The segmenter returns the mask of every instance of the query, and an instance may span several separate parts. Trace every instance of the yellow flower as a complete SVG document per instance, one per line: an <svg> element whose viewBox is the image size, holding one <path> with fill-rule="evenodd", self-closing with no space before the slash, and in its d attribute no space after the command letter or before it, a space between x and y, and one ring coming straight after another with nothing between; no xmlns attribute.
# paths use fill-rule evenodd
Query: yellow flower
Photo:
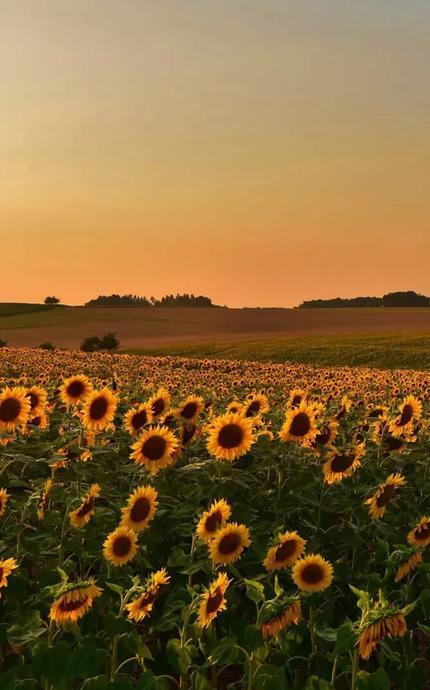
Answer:
<svg viewBox="0 0 430 690"><path fill-rule="evenodd" d="M17 568L17 564L14 558L8 558L10 559L0 560L0 588L6 587L8 578L12 571Z"/></svg>
<svg viewBox="0 0 430 690"><path fill-rule="evenodd" d="M296 561L292 570L292 579L299 589L308 592L316 592L321 591L330 586L333 578L333 566L321 556L317 554L311 554Z"/></svg>
<svg viewBox="0 0 430 690"><path fill-rule="evenodd" d="M228 413L214 419L211 423L207 443L208 452L217 459L222 460L232 461L248 452L254 442L255 438L253 434L253 424L252 420L235 413Z"/></svg>
<svg viewBox="0 0 430 690"><path fill-rule="evenodd" d="M313 404L307 404L305 400L302 400L299 405L287 410L285 420L279 433L279 437L283 442L292 441L298 442L303 446L310 446L315 440L318 433L318 429L316 425L316 414L318 410L317 406Z"/></svg>
<svg viewBox="0 0 430 690"><path fill-rule="evenodd" d="M422 552L418 550L406 561L399 566L396 572L395 577L395 582L398 583L403 579L419 565L421 564L423 559Z"/></svg>
<svg viewBox="0 0 430 690"><path fill-rule="evenodd" d="M132 602L126 605L129 620L139 622L149 615L152 610L155 601L159 593L161 586L165 585L170 581L170 577L164 568L151 575L143 593Z"/></svg>
<svg viewBox="0 0 430 690"><path fill-rule="evenodd" d="M125 564L134 558L137 552L137 537L135 531L124 526L121 525L107 536L103 545L103 554L105 559L117 566Z"/></svg>
<svg viewBox="0 0 430 690"><path fill-rule="evenodd" d="M206 542L213 538L217 531L222 527L224 527L231 515L231 506L223 499L213 502L209 510L204 512L199 521L197 527L197 534L201 540Z"/></svg>
<svg viewBox="0 0 430 690"><path fill-rule="evenodd" d="M327 461L323 464L324 483L329 484L338 483L343 479L352 475L361 464L360 459L364 453L364 444L359 444L356 448L348 451L338 451L334 446L327 455Z"/></svg>
<svg viewBox="0 0 430 690"><path fill-rule="evenodd" d="M423 548L430 544L430 516L423 516L420 520L416 526L409 532L407 539L410 544Z"/></svg>
<svg viewBox="0 0 430 690"><path fill-rule="evenodd" d="M86 376L82 375L76 375L68 378L64 381L60 389L60 397L62 401L66 406L75 405L79 402L83 401L86 397L93 389L92 384Z"/></svg>
<svg viewBox="0 0 430 690"><path fill-rule="evenodd" d="M75 622L85 615L92 606L95 598L99 597L102 593L102 589L95 585L95 581L91 579L89 580L71 584L66 587L66 591L56 598L51 607L49 616L51 620L55 621L59 626L69 622Z"/></svg>
<svg viewBox="0 0 430 690"><path fill-rule="evenodd" d="M220 563L225 564L232 563L238 560L241 556L245 548L249 546L251 542L249 534L249 529L243 524L239 525L236 523L229 523L215 533L214 538L208 543L209 551L212 562L216 564Z"/></svg>
<svg viewBox="0 0 430 690"><path fill-rule="evenodd" d="M26 397L28 397L30 401L30 418L39 417L44 413L46 407L47 401L47 394L45 390L39 386L33 386L27 389Z"/></svg>
<svg viewBox="0 0 430 690"><path fill-rule="evenodd" d="M373 496L366 500L366 504L369 505L369 513L373 519L378 519L383 516L387 506L394 496L395 490L398 486L403 486L406 482L405 478L400 473L391 474L379 487Z"/></svg>
<svg viewBox="0 0 430 690"><path fill-rule="evenodd" d="M106 429L111 423L114 417L118 401L116 396L107 388L103 388L102 390L90 392L85 399L82 414L83 423L86 429L96 432Z"/></svg>
<svg viewBox="0 0 430 690"><path fill-rule="evenodd" d="M122 508L122 517L121 524L136 531L141 531L147 528L150 523L153 519L158 506L158 493L151 485L137 487L129 497L126 508Z"/></svg>
<svg viewBox="0 0 430 690"><path fill-rule="evenodd" d="M278 544L269 549L263 564L267 571L275 570L288 567L294 564L304 551L306 540L302 539L296 531L289 532L287 531L279 536L278 540Z"/></svg>
<svg viewBox="0 0 430 690"><path fill-rule="evenodd" d="M295 596L290 596L280 601L268 602L267 610L262 612L262 621L261 628L263 639L267 640L270 636L276 636L285 628L292 624L297 625L301 619L301 607L300 600Z"/></svg>
<svg viewBox="0 0 430 690"><path fill-rule="evenodd" d="M198 621L198 625L203 628L209 627L220 611L225 610L226 604L225 592L231 582L226 573L221 572L218 575L217 579L213 581L208 590L202 595L199 608Z"/></svg>
<svg viewBox="0 0 430 690"><path fill-rule="evenodd" d="M158 418L165 414L168 411L170 403L170 395L168 391L164 388L160 388L155 395L151 397L149 401L148 401L154 418Z"/></svg>
<svg viewBox="0 0 430 690"><path fill-rule="evenodd" d="M249 395L247 400L243 403L242 410L242 414L246 417L251 417L255 416L259 414L266 414L269 410L269 404L267 396L261 393L254 393Z"/></svg>
<svg viewBox="0 0 430 690"><path fill-rule="evenodd" d="M13 432L17 427L22 427L27 423L29 419L31 403L26 394L26 389L21 387L10 388L6 387L0 394L0 431Z"/></svg>
<svg viewBox="0 0 430 690"><path fill-rule="evenodd" d="M1 490L0 488L0 517L1 517L5 514L7 502L8 502L9 496L6 489L2 488Z"/></svg>
<svg viewBox="0 0 430 690"><path fill-rule="evenodd" d="M204 409L204 401L202 397L196 396L189 396L182 405L180 405L175 414L186 423L192 423L196 421L196 420Z"/></svg>
<svg viewBox="0 0 430 690"><path fill-rule="evenodd" d="M400 414L389 424L389 431L394 437L399 436L406 432L411 431L413 427L414 421L419 420L422 414L422 403L412 395L410 395L404 398L404 399L399 407Z"/></svg>
<svg viewBox="0 0 430 690"><path fill-rule="evenodd" d="M124 415L124 428L133 436L140 432L143 427L152 422L153 417L151 407L149 403L143 403L138 406L132 408Z"/></svg>
<svg viewBox="0 0 430 690"><path fill-rule="evenodd" d="M100 494L100 486L97 484L92 484L88 493L82 501L80 506L73 511L69 512L69 518L71 525L77 528L82 528L89 522L95 511L95 500Z"/></svg>
<svg viewBox="0 0 430 690"><path fill-rule="evenodd" d="M397 637L403 637L407 631L406 622L403 613L396 613L398 614L388 615L377 620L363 627L359 637L359 652L361 659L368 660L372 653L376 648L378 643L381 639Z"/></svg>
<svg viewBox="0 0 430 690"><path fill-rule="evenodd" d="M132 447L133 452L130 457L135 460L137 464L142 465L152 474L156 474L162 469L174 463L175 459L175 453L179 445L179 441L176 437L167 427L159 425L144 431L137 441Z"/></svg>

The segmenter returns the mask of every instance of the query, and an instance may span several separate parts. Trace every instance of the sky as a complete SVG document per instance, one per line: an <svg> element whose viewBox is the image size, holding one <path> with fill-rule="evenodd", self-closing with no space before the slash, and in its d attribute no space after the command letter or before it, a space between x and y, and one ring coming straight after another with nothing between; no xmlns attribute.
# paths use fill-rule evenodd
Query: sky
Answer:
<svg viewBox="0 0 430 690"><path fill-rule="evenodd" d="M79 304L99 294L124 293L160 296L167 293L190 292L209 295L215 303L233 306L293 306L305 299L385 293L392 290L412 289L430 295L430 76L430 2L424 0L66 0L0 0L0 301L40 301L48 294L58 295L64 303Z"/></svg>

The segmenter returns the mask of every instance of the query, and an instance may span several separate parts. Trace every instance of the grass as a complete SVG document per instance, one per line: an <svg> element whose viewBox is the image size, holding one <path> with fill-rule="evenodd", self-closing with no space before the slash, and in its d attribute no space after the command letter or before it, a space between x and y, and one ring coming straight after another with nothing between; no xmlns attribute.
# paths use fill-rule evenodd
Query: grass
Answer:
<svg viewBox="0 0 430 690"><path fill-rule="evenodd" d="M237 342L215 343L192 345L173 345L156 348L127 350L128 353L160 356L167 355L201 358L239 359L244 360L303 363L327 366L367 366L390 369L395 368L430 369L430 335L414 334L390 334L381 336L370 335L334 336L322 337L316 336L302 338L280 338L261 341L255 340Z"/></svg>
<svg viewBox="0 0 430 690"><path fill-rule="evenodd" d="M20 316L24 314L30 314L43 311L48 311L58 307L62 308L62 305L47 305L43 304L21 303L0 303L0 318L9 317Z"/></svg>

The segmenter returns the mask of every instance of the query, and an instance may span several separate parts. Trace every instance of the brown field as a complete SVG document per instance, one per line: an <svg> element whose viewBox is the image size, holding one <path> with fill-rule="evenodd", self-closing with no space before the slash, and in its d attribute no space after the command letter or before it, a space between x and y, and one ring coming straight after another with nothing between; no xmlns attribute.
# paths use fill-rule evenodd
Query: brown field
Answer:
<svg viewBox="0 0 430 690"><path fill-rule="evenodd" d="M286 309L160 308L101 308L64 307L60 308L9 315L0 309L0 337L13 346L37 346L49 340L55 347L77 348L85 337L93 335L101 336L110 331L115 332L120 340L122 349L147 348L204 343L237 342L243 340L265 340L277 338L316 336L403 333L430 333L430 309L337 309L303 310Z"/></svg>

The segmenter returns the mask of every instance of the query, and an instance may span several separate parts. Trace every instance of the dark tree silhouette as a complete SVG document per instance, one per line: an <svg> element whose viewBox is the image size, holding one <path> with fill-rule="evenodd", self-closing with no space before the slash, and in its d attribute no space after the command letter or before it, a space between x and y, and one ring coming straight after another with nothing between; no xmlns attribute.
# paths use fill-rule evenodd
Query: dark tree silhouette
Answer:
<svg viewBox="0 0 430 690"><path fill-rule="evenodd" d="M44 301L45 304L48 305L55 305L60 303L60 299L54 296L47 296Z"/></svg>

